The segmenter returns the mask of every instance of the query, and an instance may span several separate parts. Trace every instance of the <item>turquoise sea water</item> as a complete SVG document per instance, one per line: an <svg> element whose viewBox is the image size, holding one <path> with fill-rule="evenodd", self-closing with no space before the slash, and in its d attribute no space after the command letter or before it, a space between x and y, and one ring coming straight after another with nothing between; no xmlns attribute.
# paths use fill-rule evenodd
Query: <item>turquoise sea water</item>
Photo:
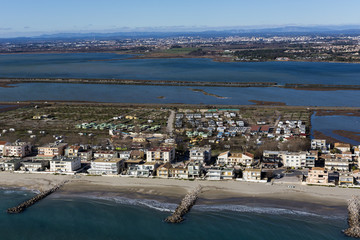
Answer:
<svg viewBox="0 0 360 240"><path fill-rule="evenodd" d="M342 235L341 230L346 228L345 216L332 216L331 212L325 216L296 211L274 208L247 207L238 205L196 205L188 215L183 223L175 225L164 223L163 219L175 209L176 205L147 200L133 200L119 197L109 198L83 197L72 197L68 195L55 194L40 202L18 215L10 215L5 212L6 208L13 206L35 194L27 191L3 189L0 192L0 239L4 240L13 239L33 240L38 239L135 239L253 239L265 239L269 240L282 239L301 240L299 239L330 240L349 239Z"/></svg>

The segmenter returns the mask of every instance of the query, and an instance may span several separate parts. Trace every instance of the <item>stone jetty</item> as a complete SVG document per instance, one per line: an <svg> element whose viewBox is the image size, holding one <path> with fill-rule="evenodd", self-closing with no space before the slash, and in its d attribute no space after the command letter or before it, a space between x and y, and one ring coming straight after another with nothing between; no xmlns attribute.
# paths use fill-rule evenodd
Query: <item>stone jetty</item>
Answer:
<svg viewBox="0 0 360 240"><path fill-rule="evenodd" d="M171 223L179 223L183 221L183 216L190 211L193 205L195 204L199 194L201 191L202 187L200 186L197 187L186 195L185 196L178 207L176 209L173 214L165 219L166 222Z"/></svg>
<svg viewBox="0 0 360 240"><path fill-rule="evenodd" d="M348 222L349 228L343 231L345 235L349 236L347 237L360 238L360 197L358 196L353 196L352 198L348 200Z"/></svg>
<svg viewBox="0 0 360 240"><path fill-rule="evenodd" d="M50 189L42 192L30 199L22 203L15 207L7 209L7 213L13 214L22 212L27 208L31 206L41 200L53 193L63 186L64 184L68 182L69 181L66 181L62 183L57 185Z"/></svg>

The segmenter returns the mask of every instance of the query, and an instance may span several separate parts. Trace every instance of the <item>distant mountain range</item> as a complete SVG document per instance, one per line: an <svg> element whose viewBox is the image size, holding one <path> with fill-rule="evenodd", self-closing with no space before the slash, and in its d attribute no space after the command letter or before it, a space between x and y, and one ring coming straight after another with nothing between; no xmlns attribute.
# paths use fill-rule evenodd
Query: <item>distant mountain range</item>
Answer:
<svg viewBox="0 0 360 240"><path fill-rule="evenodd" d="M27 37L7 38L10 39L46 40L67 39L95 39L99 40L108 39L140 38L156 38L171 37L188 36L211 37L220 37L237 35L244 36L267 36L278 35L282 36L289 35L328 35L337 34L360 35L360 25L342 25L340 26L294 26L272 27L259 27L255 28L247 27L234 27L212 28L176 28L172 29L171 27L163 28L142 29L137 31L128 30L108 33L95 32L85 33L66 33L46 34L33 37Z"/></svg>

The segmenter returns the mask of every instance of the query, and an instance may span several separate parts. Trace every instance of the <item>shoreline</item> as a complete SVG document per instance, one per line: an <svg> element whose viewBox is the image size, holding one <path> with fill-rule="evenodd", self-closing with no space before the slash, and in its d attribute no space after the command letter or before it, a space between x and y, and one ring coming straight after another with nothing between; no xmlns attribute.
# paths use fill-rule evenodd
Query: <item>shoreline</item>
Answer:
<svg viewBox="0 0 360 240"><path fill-rule="evenodd" d="M21 188L42 191L51 187L65 180L71 180L55 194L61 194L58 196L93 196L105 198L114 197L123 197L131 199L145 199L154 200L164 203L179 203L185 194L200 184L204 189L199 196L198 205L244 205L250 207L269 207L326 214L334 211L341 215L346 213L347 200L353 195L360 192L360 189L342 188L333 188L318 186L309 186L290 183L296 188L288 188L287 184L271 184L243 182L233 180L229 181L189 180L135 178L96 176L72 176L45 174L31 174L0 172L0 187Z"/></svg>

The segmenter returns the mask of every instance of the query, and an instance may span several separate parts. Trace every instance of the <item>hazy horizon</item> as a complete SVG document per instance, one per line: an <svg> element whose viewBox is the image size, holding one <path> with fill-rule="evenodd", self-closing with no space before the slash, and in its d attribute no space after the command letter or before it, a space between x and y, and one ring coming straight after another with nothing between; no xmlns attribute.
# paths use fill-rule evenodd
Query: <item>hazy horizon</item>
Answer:
<svg viewBox="0 0 360 240"><path fill-rule="evenodd" d="M335 0L319 0L315 1L307 0L299 2L280 0L268 1L264 0L246 1L224 0L220 3L213 0L200 0L196 1L184 0L180 2L172 2L164 0L152 0L148 1L140 0L126 0L122 1L106 0L100 2L93 0L79 0L75 1L65 0L60 2L40 0L28 1L22 0L3 2L0 12L0 20L2 24L0 28L0 38L37 36L44 34L69 33L82 33L97 32L101 33L151 31L189 31L214 30L236 28L265 28L289 26L340 26L351 25L356 26L360 25L360 20L358 16L358 10L360 6L360 2L356 0L339 1Z"/></svg>

